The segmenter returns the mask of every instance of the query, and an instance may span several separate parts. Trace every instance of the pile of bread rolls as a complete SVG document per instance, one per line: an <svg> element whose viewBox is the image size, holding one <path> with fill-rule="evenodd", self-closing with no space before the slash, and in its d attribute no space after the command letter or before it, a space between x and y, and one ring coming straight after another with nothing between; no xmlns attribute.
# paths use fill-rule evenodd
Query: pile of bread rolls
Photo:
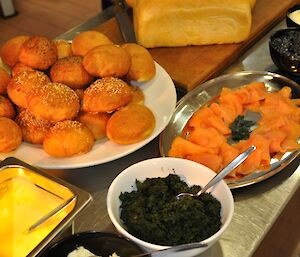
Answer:
<svg viewBox="0 0 300 257"><path fill-rule="evenodd" d="M149 52L144 47L133 43L117 45L102 33L95 31L85 31L76 35L72 42L61 40L51 40L42 36L16 36L7 41L0 50L0 56L2 61L9 69L0 68L0 152L9 152L17 149L23 141L33 144L40 144L50 156L59 157L68 157L85 153L91 150L95 141L105 137L118 144L132 144L140 141L150 136L155 126L155 118L151 110L144 105L144 96L141 89L130 85L130 81L144 82L152 79L155 75L155 64Z"/></svg>

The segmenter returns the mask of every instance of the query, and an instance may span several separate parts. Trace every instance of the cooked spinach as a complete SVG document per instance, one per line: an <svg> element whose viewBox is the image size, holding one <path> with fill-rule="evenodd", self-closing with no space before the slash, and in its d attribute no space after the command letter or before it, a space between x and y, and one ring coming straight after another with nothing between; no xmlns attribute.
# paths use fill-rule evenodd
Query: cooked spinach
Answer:
<svg viewBox="0 0 300 257"><path fill-rule="evenodd" d="M200 190L201 186L194 186L190 187L175 174L171 174L164 178L147 178L144 182L136 181L137 191L121 193L120 197L121 203L121 218L126 226L129 233L145 241L156 244L165 245L175 245L194 242L201 241L209 237L218 231L221 226L221 215L220 217L221 206L220 202L209 193L205 193L201 198L186 197L181 200L176 200L176 195L182 192L196 193Z"/></svg>
<svg viewBox="0 0 300 257"><path fill-rule="evenodd" d="M231 133L231 139L235 141L244 140L249 138L251 130L251 127L256 124L254 121L246 120L244 116L240 115L233 121L234 122L230 125Z"/></svg>

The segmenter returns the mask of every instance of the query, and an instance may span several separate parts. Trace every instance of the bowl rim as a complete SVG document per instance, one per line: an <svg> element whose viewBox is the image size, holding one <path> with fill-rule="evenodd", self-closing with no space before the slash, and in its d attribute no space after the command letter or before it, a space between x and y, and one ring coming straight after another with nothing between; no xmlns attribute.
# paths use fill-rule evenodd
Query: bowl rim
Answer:
<svg viewBox="0 0 300 257"><path fill-rule="evenodd" d="M134 245L134 246L142 252L144 253L145 251L137 244L133 241L119 234L111 232L103 231L90 230L90 231L77 232L62 239L49 246L43 251L39 257L46 257L48 253L57 247L67 242L67 241L82 237L93 237L91 238L105 237L117 239L122 240Z"/></svg>
<svg viewBox="0 0 300 257"><path fill-rule="evenodd" d="M114 200L111 197L112 191L114 190L115 184L118 180L122 179L128 171L137 166L143 165L155 161L160 161L164 162L167 161L184 162L194 166L205 170L213 176L215 172L203 165L190 160L180 158L170 157L157 157L143 160L132 165L123 170L112 182L108 190L107 197L107 208L108 214L113 224L120 233L124 236L144 247L151 249L160 250L172 247L171 246L159 245L147 242L138 238L131 234L125 229L121 225L118 221L111 207ZM206 249L218 239L228 227L232 219L234 211L234 198L230 189L223 179L222 181L218 182L223 185L224 191L228 197L228 217L217 232L208 238L202 241L200 241L204 243L209 245L208 246L200 249Z"/></svg>

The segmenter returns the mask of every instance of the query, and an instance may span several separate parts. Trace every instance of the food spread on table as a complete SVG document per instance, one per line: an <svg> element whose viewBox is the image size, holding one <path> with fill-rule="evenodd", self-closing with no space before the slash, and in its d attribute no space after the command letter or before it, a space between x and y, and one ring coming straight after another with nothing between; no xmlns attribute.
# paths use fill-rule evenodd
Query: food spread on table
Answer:
<svg viewBox="0 0 300 257"><path fill-rule="evenodd" d="M10 69L10 73L0 67L0 152L10 152L16 150L24 142L41 146L52 157L68 157L86 153L91 150L96 141L106 137L114 143L124 145L139 142L150 136L154 129L156 121L152 111L144 104L145 96L139 88L131 85L129 81L146 82L155 77L155 64L146 47L172 47L192 45L226 44L243 42L249 37L255 0L201 1L149 1L145 0L127 2L133 8L135 33L139 44L129 44L117 45L103 34L95 31L85 31L75 36L72 42L61 40L52 40L39 36L20 36L12 38L0 50L0 58ZM168 155L201 163L218 172L240 153L251 145L255 145L257 149L247 160L230 174L229 178L241 178L259 170L269 170L271 158L280 158L287 152L299 150L300 126L300 99L291 99L291 88L285 87L276 92L269 92L263 82L254 81L236 90L224 87L220 95L215 99L194 113L180 135L173 142ZM187 197L179 201L175 197L178 193L185 192L194 193L199 191L199 186L188 187L176 174L163 178L146 179L144 182L136 181L137 191L125 192L120 195L121 204L121 218L130 233L148 242L161 245L173 245L201 241L216 233L221 227L221 204L210 193L206 193L198 199ZM0 215L5 222L5 226L25 230L34 222L32 213L37 209L37 216L43 216L60 204L58 200L47 195L32 183L23 178L17 178L0 184ZM1 248L5 256L20 256L30 251L54 227L49 227L44 234L31 232L32 239L28 240L28 235L20 240L26 244L11 248ZM17 213L27 217L23 225L15 225L7 206L16 201ZM67 256L89 256L94 254L80 246ZM255 121L247 119L247 111L258 113L260 117ZM8 228L0 236L9 245L11 237L4 237L13 232ZM39 201L44 201L48 202L41 208L37 208ZM19 202L27 202L25 207ZM13 253L8 253L13 249L18 249ZM214 19L208 18L218 14ZM183 222L185 226L177 226ZM118 257L115 253L110 257Z"/></svg>

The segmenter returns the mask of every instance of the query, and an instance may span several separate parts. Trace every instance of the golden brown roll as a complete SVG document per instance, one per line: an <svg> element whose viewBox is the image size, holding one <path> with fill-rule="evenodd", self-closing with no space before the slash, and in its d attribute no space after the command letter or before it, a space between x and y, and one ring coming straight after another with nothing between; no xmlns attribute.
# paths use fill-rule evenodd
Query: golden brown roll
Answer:
<svg viewBox="0 0 300 257"><path fill-rule="evenodd" d="M42 72L34 70L32 71L23 71L19 73L14 77L11 79L7 87L7 92L9 96L9 97L13 102L14 103L20 107L27 108L28 108L28 96L31 95L35 88L39 87L43 87L46 84L50 82L50 80L47 75L46 75Z"/></svg>
<svg viewBox="0 0 300 257"><path fill-rule="evenodd" d="M74 55L73 54L71 46L71 42L70 44L68 41L61 39L59 40L54 40L53 42L55 43L57 50L57 55L58 59L70 56Z"/></svg>
<svg viewBox="0 0 300 257"><path fill-rule="evenodd" d="M77 115L77 120L84 124L90 129L94 136L94 138L97 140L106 137L106 127L110 114L102 112L96 113L92 113L80 112L78 116Z"/></svg>
<svg viewBox="0 0 300 257"><path fill-rule="evenodd" d="M28 39L21 45L19 53L19 61L23 63L32 68L40 70L45 70L47 69L54 64L57 59L57 49L55 43L47 38L42 36L32 36Z"/></svg>
<svg viewBox="0 0 300 257"><path fill-rule="evenodd" d="M58 59L52 67L50 71L50 77L53 82L59 82L65 84L70 87L74 89L82 88L89 84L93 81L93 77L85 70L82 64L82 60L83 58L79 56L69 56L71 57L67 57L59 59Z"/></svg>
<svg viewBox="0 0 300 257"><path fill-rule="evenodd" d="M131 58L131 65L127 74L126 75L126 79L128 80L132 80L142 82L147 81L151 79L155 76L156 73L154 60L148 50L142 46L139 45L134 43L126 43L128 44L123 44L122 47L123 48L130 54Z"/></svg>
<svg viewBox="0 0 300 257"><path fill-rule="evenodd" d="M135 143L141 141L150 136L154 129L155 125L155 118L151 110L144 105L134 104L129 104L114 113L109 120L107 126L107 137L114 142L118 144L130 144Z"/></svg>
<svg viewBox="0 0 300 257"><path fill-rule="evenodd" d="M132 95L132 99L130 103L143 104L144 104L145 97L143 91L139 88L141 87L135 86L131 86L130 89L131 87Z"/></svg>
<svg viewBox="0 0 300 257"><path fill-rule="evenodd" d="M19 126L12 120L8 118L4 117L0 117L0 152L9 152L14 150L18 148L22 142L22 132Z"/></svg>
<svg viewBox="0 0 300 257"><path fill-rule="evenodd" d="M16 114L15 108L14 108L13 104L10 99L0 95L0 117L6 117L12 119L14 119Z"/></svg>
<svg viewBox="0 0 300 257"><path fill-rule="evenodd" d="M107 77L111 76L116 77L121 77L125 75L128 71L130 67L131 63L131 58L129 54L122 48L116 45L101 45L103 46L98 46L94 48L85 55L83 61L83 65L87 72L96 77Z"/></svg>
<svg viewBox="0 0 300 257"><path fill-rule="evenodd" d="M5 94L7 91L7 87L10 80L10 76L6 70L1 67L0 68L0 94Z"/></svg>
<svg viewBox="0 0 300 257"><path fill-rule="evenodd" d="M21 35L12 38L5 42L0 51L0 56L3 62L9 66L9 67L13 67L18 61L19 51L22 44L28 39L29 39L29 36Z"/></svg>
<svg viewBox="0 0 300 257"><path fill-rule="evenodd" d="M23 71L34 71L34 69L20 62L17 62L13 67L11 73L12 73L12 77L16 76L19 73Z"/></svg>
<svg viewBox="0 0 300 257"><path fill-rule="evenodd" d="M36 118L43 119L53 122L64 121L62 120L72 119L78 114L80 107L80 102L78 97L76 93L72 89L65 85L61 83L56 83L52 82L45 85L34 92L28 99L28 106L29 110Z"/></svg>
<svg viewBox="0 0 300 257"><path fill-rule="evenodd" d="M46 134L54 124L54 123L49 122L49 121L36 118L30 113L28 109L23 109L17 116L15 120L16 122L20 127L22 131L23 139L24 141L35 144L42 144L45 136Z"/></svg>
<svg viewBox="0 0 300 257"><path fill-rule="evenodd" d="M112 112L121 107L127 104L131 101L132 97L132 92L130 87L127 83L120 79L111 77L99 79L93 83L84 91L83 100L82 106L84 111L89 112Z"/></svg>
<svg viewBox="0 0 300 257"><path fill-rule="evenodd" d="M43 143L43 147L46 152L50 155L56 157L68 157L85 153L91 150L94 143L94 138L92 132L83 124L78 121L64 120L66 121L57 122L49 131L46 135Z"/></svg>
<svg viewBox="0 0 300 257"><path fill-rule="evenodd" d="M105 35L97 31L91 31L93 30L89 31L85 31L78 34L73 38L72 45L71 44L73 54L76 55L82 56L82 57L88 53L91 49L97 46L102 45L113 44L111 40Z"/></svg>

